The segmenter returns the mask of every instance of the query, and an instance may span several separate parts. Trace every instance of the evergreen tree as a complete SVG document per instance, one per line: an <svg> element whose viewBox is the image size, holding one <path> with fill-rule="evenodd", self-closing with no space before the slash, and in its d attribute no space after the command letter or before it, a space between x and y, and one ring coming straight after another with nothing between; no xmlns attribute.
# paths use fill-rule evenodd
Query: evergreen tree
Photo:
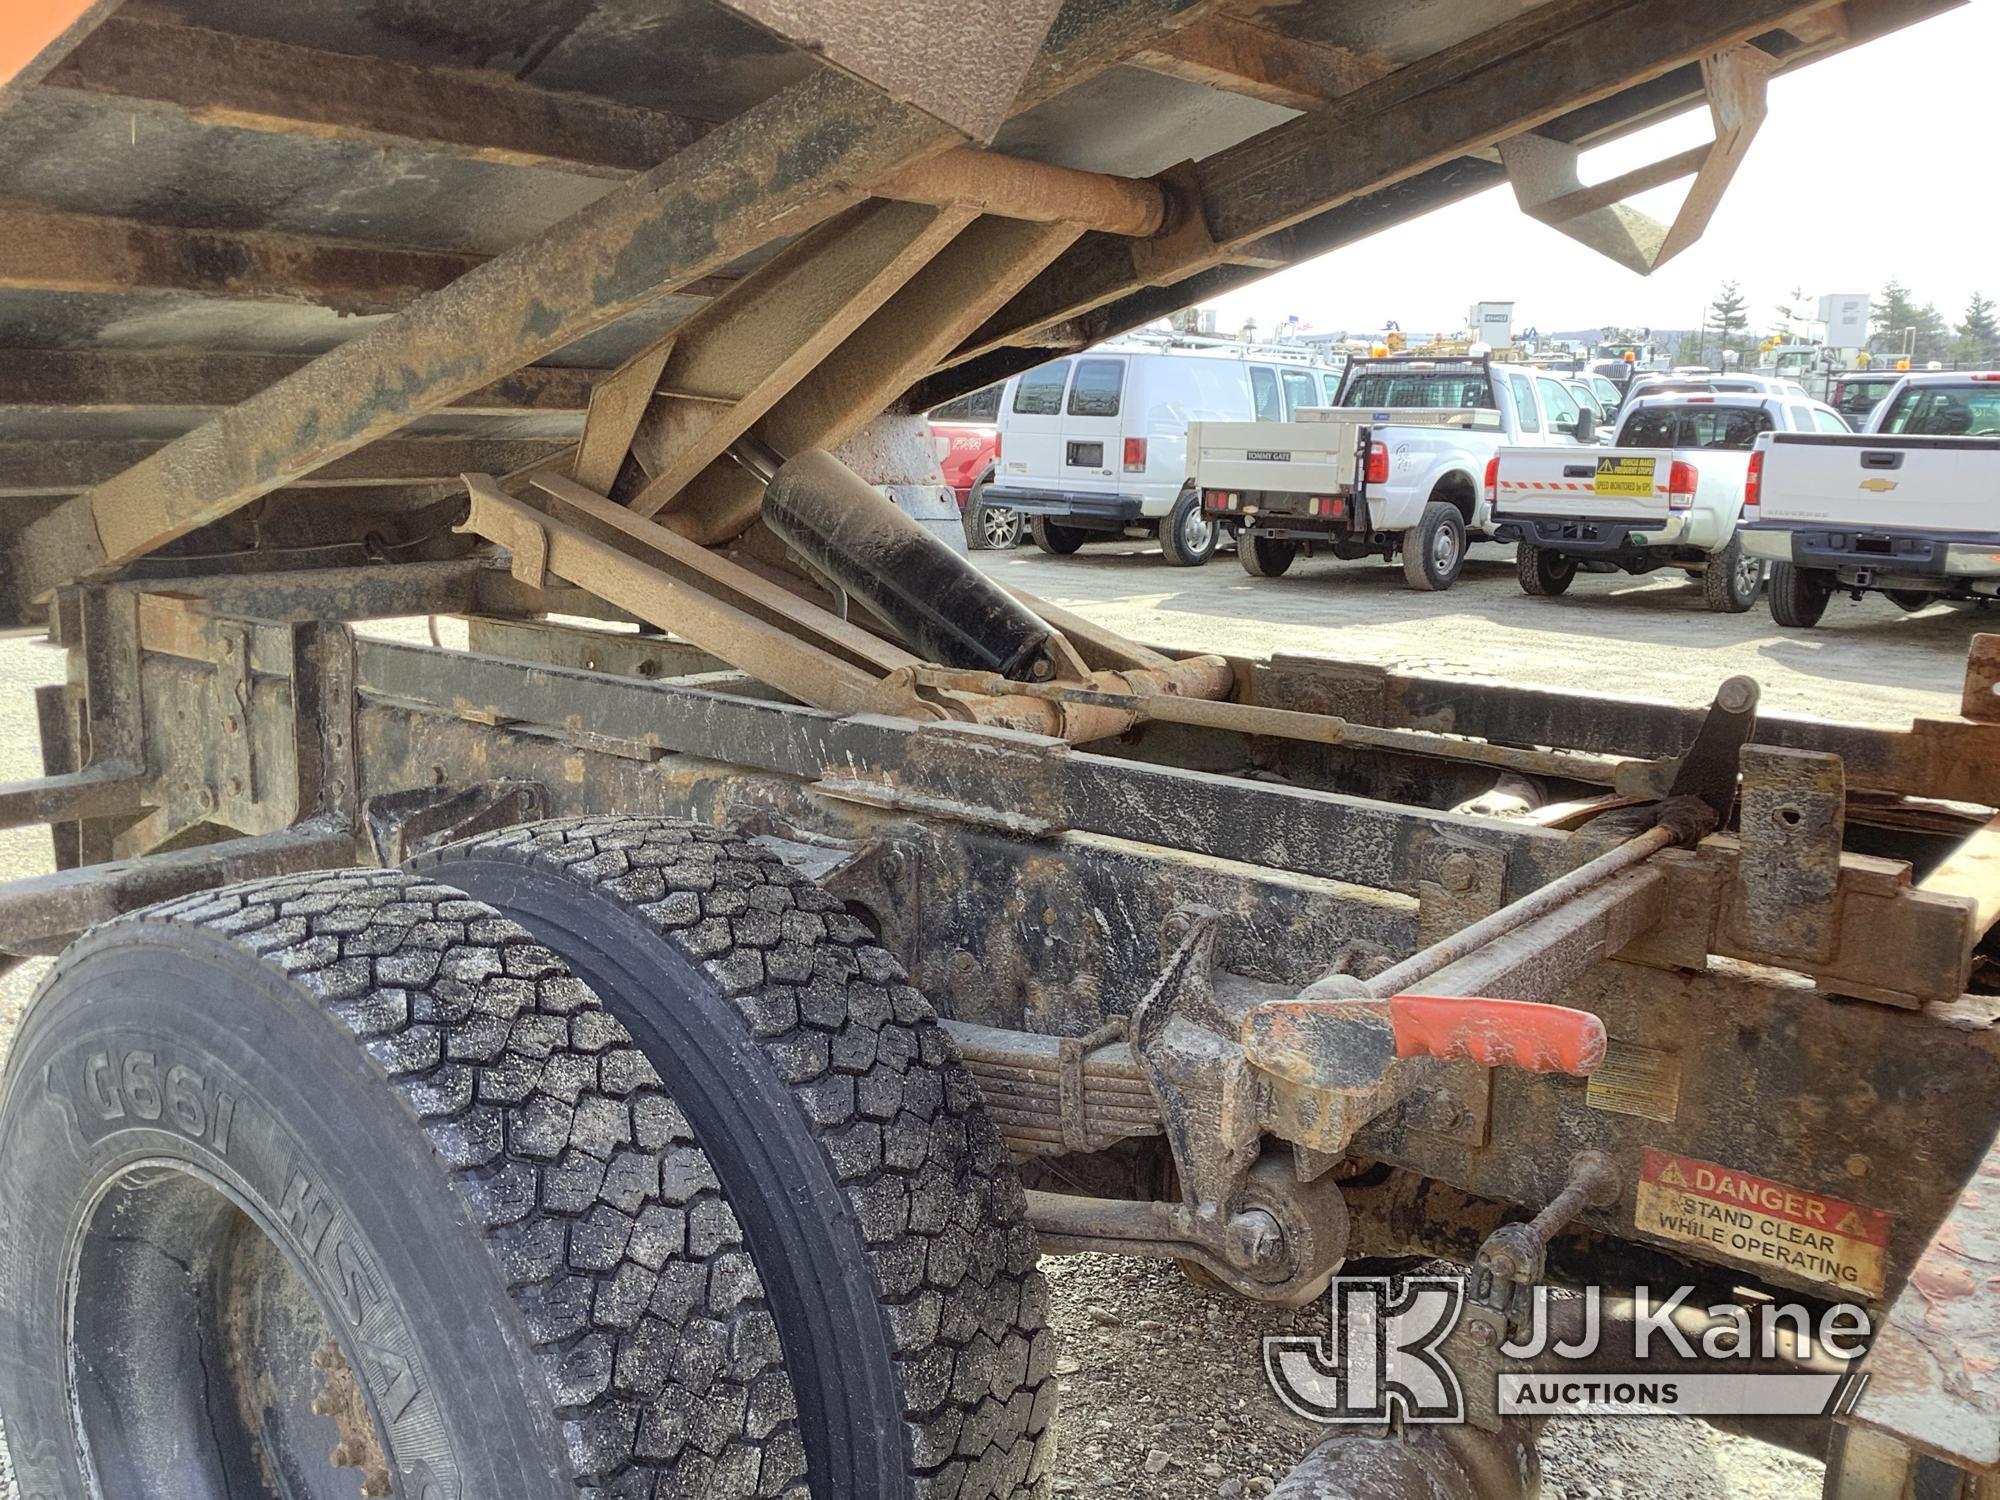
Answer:
<svg viewBox="0 0 2000 1500"><path fill-rule="evenodd" d="M1723 350L1742 349L1748 342L1746 336L1749 325L1748 304L1736 281L1725 281L1709 308L1706 320L1707 326L1715 332Z"/></svg>
<svg viewBox="0 0 2000 1500"><path fill-rule="evenodd" d="M1871 314L1870 349L1872 353L1892 359L1904 353L1908 332L1918 325L1918 311L1907 288L1894 279L1887 282L1876 299Z"/></svg>
<svg viewBox="0 0 2000 1500"><path fill-rule="evenodd" d="M1913 367L1919 367L1932 360L1942 360L1951 356L1952 331L1933 303L1925 303L1914 313L1915 343L1912 359Z"/></svg>
<svg viewBox="0 0 2000 1500"><path fill-rule="evenodd" d="M1963 318L1958 325L1954 353L1957 358L1971 364L1990 365L2000 360L2000 324L1996 324L1994 302L1975 291L1972 295Z"/></svg>

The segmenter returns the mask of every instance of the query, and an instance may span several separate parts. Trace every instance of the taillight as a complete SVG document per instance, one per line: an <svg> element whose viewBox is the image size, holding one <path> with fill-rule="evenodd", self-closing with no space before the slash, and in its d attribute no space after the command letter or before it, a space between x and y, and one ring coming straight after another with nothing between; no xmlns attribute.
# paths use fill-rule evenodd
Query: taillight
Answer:
<svg viewBox="0 0 2000 1500"><path fill-rule="evenodd" d="M1489 458L1484 475L1484 492L1487 503L1492 506L1497 500L1497 484L1500 460L1497 454Z"/></svg>
<svg viewBox="0 0 2000 1500"><path fill-rule="evenodd" d="M993 441L993 461L998 464L1001 454L1002 440L1000 434L996 432Z"/></svg>
<svg viewBox="0 0 2000 1500"><path fill-rule="evenodd" d="M1671 465L1667 489L1668 509L1673 510L1686 510L1691 509L1698 484L1698 472L1692 464L1676 460Z"/></svg>
<svg viewBox="0 0 2000 1500"><path fill-rule="evenodd" d="M1759 507L1761 499L1761 475L1765 454L1763 449L1755 449L1751 454L1746 474L1743 495L1743 508L1746 519L1756 519L1751 513Z"/></svg>
<svg viewBox="0 0 2000 1500"><path fill-rule="evenodd" d="M1143 473L1147 465L1147 440L1142 437L1126 437L1123 443L1123 470L1128 473Z"/></svg>
<svg viewBox="0 0 2000 1500"><path fill-rule="evenodd" d="M1390 473L1389 452L1385 443L1372 441L1369 448L1365 477L1367 483L1387 483Z"/></svg>

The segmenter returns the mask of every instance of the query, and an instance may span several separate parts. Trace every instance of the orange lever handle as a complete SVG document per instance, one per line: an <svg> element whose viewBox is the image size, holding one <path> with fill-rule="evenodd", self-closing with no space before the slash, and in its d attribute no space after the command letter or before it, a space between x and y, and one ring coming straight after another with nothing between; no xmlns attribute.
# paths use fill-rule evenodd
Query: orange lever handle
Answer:
<svg viewBox="0 0 2000 1500"><path fill-rule="evenodd" d="M1440 997L1406 994L1392 997L1388 1003L1397 1057L1427 1056L1450 1060L1469 1060L1486 1067L1511 1067L1533 1072L1560 1072L1584 1077L1597 1069L1605 1057L1607 1039L1602 1020L1589 1012L1537 1002L1475 997Z"/></svg>

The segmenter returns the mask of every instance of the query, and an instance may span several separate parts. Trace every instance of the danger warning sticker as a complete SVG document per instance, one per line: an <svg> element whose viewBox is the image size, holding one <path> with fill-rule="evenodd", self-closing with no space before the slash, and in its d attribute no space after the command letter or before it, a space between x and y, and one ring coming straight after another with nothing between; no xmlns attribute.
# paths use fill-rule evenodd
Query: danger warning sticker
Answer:
<svg viewBox="0 0 2000 1500"><path fill-rule="evenodd" d="M1890 1223L1888 1213L1796 1188L1713 1163L1648 1149L1644 1154L1634 1224L1640 1232L1696 1246L1743 1263L1819 1282L1856 1296L1877 1297L1882 1293Z"/></svg>

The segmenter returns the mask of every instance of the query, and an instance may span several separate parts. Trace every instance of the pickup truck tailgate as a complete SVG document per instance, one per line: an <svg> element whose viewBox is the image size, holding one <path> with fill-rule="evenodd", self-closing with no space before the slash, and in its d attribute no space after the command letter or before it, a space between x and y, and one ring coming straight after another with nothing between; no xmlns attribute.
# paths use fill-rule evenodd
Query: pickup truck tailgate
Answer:
<svg viewBox="0 0 2000 1500"><path fill-rule="evenodd" d="M2000 532L2000 438L1775 433L1758 439L1764 449L1758 519L1761 526L1809 523L1868 530L1920 530L1937 534L1990 536Z"/></svg>
<svg viewBox="0 0 2000 1500"><path fill-rule="evenodd" d="M1352 418L1343 421L1245 422L1200 421L1190 425L1191 472L1202 489L1312 493L1355 489L1362 474L1358 453L1363 419Z"/></svg>
<svg viewBox="0 0 2000 1500"><path fill-rule="evenodd" d="M1506 447L1499 450L1495 479L1494 515L1496 519L1531 517L1600 520L1639 525L1663 523L1669 515L1668 488L1675 455L1674 449L1563 447Z"/></svg>

